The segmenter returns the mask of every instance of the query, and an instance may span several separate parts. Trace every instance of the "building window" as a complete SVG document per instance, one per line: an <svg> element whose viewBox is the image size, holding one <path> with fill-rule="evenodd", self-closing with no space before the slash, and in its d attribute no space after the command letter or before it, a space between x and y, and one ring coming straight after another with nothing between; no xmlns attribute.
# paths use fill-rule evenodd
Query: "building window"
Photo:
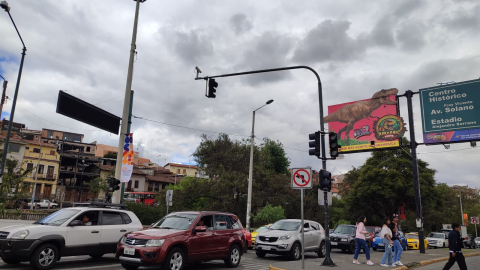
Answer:
<svg viewBox="0 0 480 270"><path fill-rule="evenodd" d="M55 155L55 151L54 150L50 150L50 155Z"/></svg>
<svg viewBox="0 0 480 270"><path fill-rule="evenodd" d="M139 182L137 179L135 182L134 188L139 188Z"/></svg>
<svg viewBox="0 0 480 270"><path fill-rule="evenodd" d="M20 150L21 145L17 144L14 144L10 143L9 145L8 143L8 148L9 152L13 152L17 153L21 151Z"/></svg>
<svg viewBox="0 0 480 270"><path fill-rule="evenodd" d="M41 164L38 165L38 171L37 169L38 174L43 174L44 172L44 168L45 166Z"/></svg>
<svg viewBox="0 0 480 270"><path fill-rule="evenodd" d="M86 147L86 152L90 152L91 150L91 148L90 147Z"/></svg>
<svg viewBox="0 0 480 270"><path fill-rule="evenodd" d="M26 170L32 172L33 170L33 163L27 163L27 165Z"/></svg>
<svg viewBox="0 0 480 270"><path fill-rule="evenodd" d="M36 153L40 153L40 149L38 148L33 148L33 152Z"/></svg>
<svg viewBox="0 0 480 270"><path fill-rule="evenodd" d="M159 184L157 181L155 184L155 191L159 191Z"/></svg>
<svg viewBox="0 0 480 270"><path fill-rule="evenodd" d="M180 169L177 169L177 174L180 174Z"/></svg>
<svg viewBox="0 0 480 270"><path fill-rule="evenodd" d="M67 141L76 142L81 142L81 135L76 134L64 133L63 138L63 140Z"/></svg>
<svg viewBox="0 0 480 270"><path fill-rule="evenodd" d="M47 133L47 137L49 138L53 138L53 131L49 130Z"/></svg>
<svg viewBox="0 0 480 270"><path fill-rule="evenodd" d="M29 150L29 147L27 146L24 148L27 150Z"/></svg>
<svg viewBox="0 0 480 270"><path fill-rule="evenodd" d="M183 169L183 174L186 174L187 172L187 170L185 169Z"/></svg>

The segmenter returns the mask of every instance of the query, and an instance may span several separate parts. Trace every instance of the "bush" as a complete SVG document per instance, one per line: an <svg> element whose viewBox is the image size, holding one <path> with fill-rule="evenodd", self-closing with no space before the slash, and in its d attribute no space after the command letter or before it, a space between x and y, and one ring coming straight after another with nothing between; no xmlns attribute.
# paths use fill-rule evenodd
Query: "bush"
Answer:
<svg viewBox="0 0 480 270"><path fill-rule="evenodd" d="M132 211L139 219L143 225L149 225L157 221L163 217L167 213L162 209L164 208L160 207L146 205L139 203L130 202L126 202L129 211Z"/></svg>
<svg viewBox="0 0 480 270"><path fill-rule="evenodd" d="M281 206L277 206L273 207L269 204L267 202L267 205L259 211L257 215L253 218L256 225L261 223L262 225L265 224L270 224L282 219L285 219L284 210Z"/></svg>

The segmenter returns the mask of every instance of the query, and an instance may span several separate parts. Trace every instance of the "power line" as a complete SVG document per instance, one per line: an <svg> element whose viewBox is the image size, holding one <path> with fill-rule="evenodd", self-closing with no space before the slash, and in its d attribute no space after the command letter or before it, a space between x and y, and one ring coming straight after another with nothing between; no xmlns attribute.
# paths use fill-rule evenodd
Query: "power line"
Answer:
<svg viewBox="0 0 480 270"><path fill-rule="evenodd" d="M122 95L118 96L117 96L107 100L94 104L95 105L97 105L108 101L124 96Z"/></svg>
<svg viewBox="0 0 480 270"><path fill-rule="evenodd" d="M452 150L439 151L435 152L429 152L417 153L420 154L427 154L440 153L451 152L460 151L473 149L475 149L471 147L469 148L458 149Z"/></svg>

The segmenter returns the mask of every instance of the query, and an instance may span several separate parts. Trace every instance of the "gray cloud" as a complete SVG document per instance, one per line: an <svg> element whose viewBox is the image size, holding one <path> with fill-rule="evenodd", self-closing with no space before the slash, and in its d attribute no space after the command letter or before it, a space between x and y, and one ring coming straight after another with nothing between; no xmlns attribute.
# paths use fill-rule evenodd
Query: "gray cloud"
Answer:
<svg viewBox="0 0 480 270"><path fill-rule="evenodd" d="M395 2L400 4L395 8L394 13L396 15L400 17L404 17L409 15L420 8L425 4L423 0L409 0L405 1L398 1L400 2L395 1Z"/></svg>
<svg viewBox="0 0 480 270"><path fill-rule="evenodd" d="M362 56L366 49L364 41L359 38L355 39L348 35L347 31L348 31L352 22L341 20L335 21L329 20L325 20L307 33L307 36L300 42L294 52L293 59L295 62L306 63L311 63L329 61L349 61L358 59Z"/></svg>
<svg viewBox="0 0 480 270"><path fill-rule="evenodd" d="M427 28L423 22L419 21L414 21L410 20L405 22L404 22L396 32L396 39L400 45L401 49L410 52L419 51L424 47L425 43L425 38L426 40L425 33Z"/></svg>
<svg viewBox="0 0 480 270"><path fill-rule="evenodd" d="M231 17L229 21L231 27L235 34L239 35L244 33L247 32L253 28L253 23L249 20L248 20L246 15L242 13L237 13Z"/></svg>
<svg viewBox="0 0 480 270"><path fill-rule="evenodd" d="M443 24L448 28L452 30L459 31L469 30L473 30L477 31L480 26L480 5L476 5L475 7L467 10L466 8L462 7L458 8L450 17L443 20Z"/></svg>
<svg viewBox="0 0 480 270"><path fill-rule="evenodd" d="M197 30L192 30L186 33L181 32L177 33L175 44L175 51L180 58L186 63L194 65L197 64L206 56L212 55L213 51L213 45L210 37Z"/></svg>
<svg viewBox="0 0 480 270"><path fill-rule="evenodd" d="M386 16L379 20L378 20L371 32L370 31L369 37L370 41L374 44L380 46L393 46L395 45L395 41L394 37L393 28L394 27L393 18L389 16Z"/></svg>

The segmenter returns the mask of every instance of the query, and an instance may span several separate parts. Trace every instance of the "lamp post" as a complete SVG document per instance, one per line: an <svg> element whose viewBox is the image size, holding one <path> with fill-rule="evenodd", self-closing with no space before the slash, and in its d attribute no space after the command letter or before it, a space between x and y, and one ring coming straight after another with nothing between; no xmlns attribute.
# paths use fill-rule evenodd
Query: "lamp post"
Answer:
<svg viewBox="0 0 480 270"><path fill-rule="evenodd" d="M254 132L255 116L255 112L260 109L267 105L272 103L275 100L268 100L264 105L260 107L253 111L252 122L252 130L250 143L251 143L250 159L248 187L247 205L246 220L246 231L249 232L250 230L250 217L251 207L252 189L252 185L253 165L253 161L254 139Z"/></svg>
<svg viewBox="0 0 480 270"><path fill-rule="evenodd" d="M158 160L158 166L157 167L161 166L159 165L160 163L159 162L159 157L162 155L159 155L157 156Z"/></svg>
<svg viewBox="0 0 480 270"><path fill-rule="evenodd" d="M6 96L6 92L8 81L6 81L4 77L1 74L0 76L3 80L4 81L3 84L3 88L1 100L0 109L0 114L3 110L3 106L5 101Z"/></svg>
<svg viewBox="0 0 480 270"><path fill-rule="evenodd" d="M458 195L460 202L461 218L461 222L462 220L461 224L464 225L465 225L463 212L462 199L461 194L461 190L459 186L459 195Z"/></svg>
<svg viewBox="0 0 480 270"><path fill-rule="evenodd" d="M22 38L9 11L11 10L6 1L1 1L0 6L3 9L7 12L14 26L21 41L23 45L22 56L15 90L12 104L12 108L10 114L10 118L9 122L4 146L4 150L2 154L2 158L0 164L0 176L3 175L8 149L9 142L11 131L12 125L13 123L15 110L19 87L22 73L24 60L26 53L26 48Z"/></svg>

